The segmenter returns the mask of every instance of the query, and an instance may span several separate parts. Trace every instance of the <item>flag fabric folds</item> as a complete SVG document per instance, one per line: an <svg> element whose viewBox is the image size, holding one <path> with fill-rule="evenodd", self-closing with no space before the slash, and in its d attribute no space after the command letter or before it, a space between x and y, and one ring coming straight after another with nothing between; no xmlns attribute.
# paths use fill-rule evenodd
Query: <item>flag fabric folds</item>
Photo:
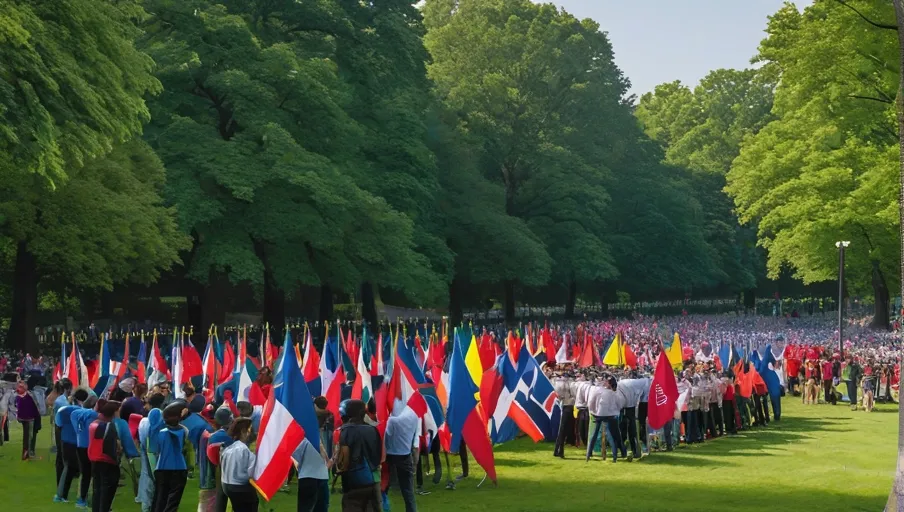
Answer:
<svg viewBox="0 0 904 512"><path fill-rule="evenodd" d="M315 447L320 445L319 429L312 398L306 385L294 350L283 350L281 369L274 378L273 387L262 415L257 445L256 462L251 483L265 499L270 500L283 484L293 464L292 456L303 439L307 438Z"/></svg>
<svg viewBox="0 0 904 512"><path fill-rule="evenodd" d="M648 408L648 423L652 429L660 429L674 417L676 404L678 397L677 381L668 358L663 351L658 357L656 368L650 385Z"/></svg>
<svg viewBox="0 0 904 512"><path fill-rule="evenodd" d="M682 368L683 358L683 354L681 341L677 331L674 335L673 340L670 346L666 347L664 352L666 355L673 368L678 369Z"/></svg>
<svg viewBox="0 0 904 512"><path fill-rule="evenodd" d="M450 363L450 385L446 420L451 434L450 450L457 453L462 439L467 443L468 448L475 460L486 472L491 481L496 482L496 476L493 452L481 407L476 397L478 390L470 374L464 359L463 349L460 338L456 337Z"/></svg>

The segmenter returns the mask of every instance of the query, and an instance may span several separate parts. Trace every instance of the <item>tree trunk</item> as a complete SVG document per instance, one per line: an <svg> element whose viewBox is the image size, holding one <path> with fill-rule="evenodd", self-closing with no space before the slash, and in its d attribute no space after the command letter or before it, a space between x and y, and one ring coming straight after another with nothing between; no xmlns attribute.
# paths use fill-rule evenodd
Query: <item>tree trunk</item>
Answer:
<svg viewBox="0 0 904 512"><path fill-rule="evenodd" d="M572 319L574 318L577 289L576 281L572 278L569 283L567 301L565 307L565 319Z"/></svg>
<svg viewBox="0 0 904 512"><path fill-rule="evenodd" d="M192 332L191 341L198 348L204 347L208 340L208 335L211 325L217 326L219 335L222 339L225 326L225 317L226 309L224 299L228 296L229 284L226 277L218 272L210 270L207 284L198 284L194 294L187 296L188 314L189 325Z"/></svg>
<svg viewBox="0 0 904 512"><path fill-rule="evenodd" d="M12 313L7 339L11 347L37 355L40 350L36 333L37 321L38 278L36 257L29 251L26 241L19 241L17 248L13 286Z"/></svg>
<svg viewBox="0 0 904 512"><path fill-rule="evenodd" d="M377 329L378 323L378 319L375 301L375 295L373 286L370 282L366 281L361 284L362 317L369 329Z"/></svg>
<svg viewBox="0 0 904 512"><path fill-rule="evenodd" d="M890 293L887 286L886 280L879 266L879 262L874 260L872 262L872 287L873 285L875 307L874 316L871 326L876 329L889 330L889 307Z"/></svg>
<svg viewBox="0 0 904 512"><path fill-rule="evenodd" d="M893 0L896 18L897 32L899 47L899 87L896 97L897 115L899 135L899 228L901 256L900 265L900 274L901 296L904 296L904 0ZM898 455L894 483L889 495L886 507L887 512L895 511L904 512L904 407L899 408ZM899 356L899 363L903 359Z"/></svg>
<svg viewBox="0 0 904 512"><path fill-rule="evenodd" d="M281 344L285 333L286 321L285 292L278 287L273 276L272 269L265 267L264 279L263 302L263 321L270 326L271 342L277 344Z"/></svg>
<svg viewBox="0 0 904 512"><path fill-rule="evenodd" d="M454 277L449 287L449 325L456 326L460 325L463 320L463 313L461 301L461 283L459 277Z"/></svg>
<svg viewBox="0 0 904 512"><path fill-rule="evenodd" d="M320 288L319 320L321 322L331 322L334 318L333 297L333 293L330 285L326 284L322 284Z"/></svg>
<svg viewBox="0 0 904 512"><path fill-rule="evenodd" d="M504 283L504 319L507 327L513 327L516 325L515 314L515 289L514 291L515 284L513 280L506 280Z"/></svg>
<svg viewBox="0 0 904 512"><path fill-rule="evenodd" d="M750 312L755 313L756 307L756 301L755 288L750 289L743 290L743 305L746 312Z"/></svg>

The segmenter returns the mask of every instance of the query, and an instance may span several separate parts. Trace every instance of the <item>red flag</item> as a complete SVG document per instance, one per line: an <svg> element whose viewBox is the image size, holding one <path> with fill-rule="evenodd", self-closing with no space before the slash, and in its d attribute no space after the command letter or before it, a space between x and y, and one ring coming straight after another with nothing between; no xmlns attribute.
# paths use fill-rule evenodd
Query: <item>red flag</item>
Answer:
<svg viewBox="0 0 904 512"><path fill-rule="evenodd" d="M117 377L117 381L121 380L125 374L129 364L129 359L130 349L129 345L130 341L130 334L127 332L125 335L125 339L124 354L122 362L119 368Z"/></svg>
<svg viewBox="0 0 904 512"><path fill-rule="evenodd" d="M636 355L629 345L625 344L624 346L625 358L625 365L633 369L636 369L638 363Z"/></svg>
<svg viewBox="0 0 904 512"><path fill-rule="evenodd" d="M223 353L223 362L220 368L218 379L218 383L221 384L231 380L235 369L236 359L231 343L227 340L225 343L225 347Z"/></svg>
<svg viewBox="0 0 904 512"><path fill-rule="evenodd" d="M600 359L597 353L595 344L592 338L585 333L583 348L580 356L578 360L579 366L583 368L599 365Z"/></svg>
<svg viewBox="0 0 904 512"><path fill-rule="evenodd" d="M676 403L678 396L677 382L668 359L662 351L659 356L656 368L649 392L648 419L651 428L656 429L661 428L674 417Z"/></svg>
<svg viewBox="0 0 904 512"><path fill-rule="evenodd" d="M182 365L182 381L183 383L194 377L203 375L203 364L199 354L190 340L188 340L181 346Z"/></svg>

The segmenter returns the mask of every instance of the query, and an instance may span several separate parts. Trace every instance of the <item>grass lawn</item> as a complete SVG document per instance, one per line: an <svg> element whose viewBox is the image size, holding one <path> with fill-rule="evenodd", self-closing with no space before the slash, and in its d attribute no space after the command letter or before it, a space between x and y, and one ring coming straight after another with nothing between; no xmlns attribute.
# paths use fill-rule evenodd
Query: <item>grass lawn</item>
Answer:
<svg viewBox="0 0 904 512"><path fill-rule="evenodd" d="M584 462L577 448L567 451L568 460L553 459L551 444L535 445L525 438L495 449L499 487L474 488L483 474L472 462L472 476L451 492L428 484L431 495L417 498L420 509L426 512L496 510L545 512L602 509L609 511L799 511L814 510L875 511L883 508L895 468L897 429L897 405L880 405L874 413L853 412L845 405L802 406L799 399L785 398L783 420L765 429L733 438L725 438L670 453L654 453L639 463ZM40 432L39 454L44 460L28 462L18 460L22 437L17 425L10 431L12 442L0 448L0 484L4 509L19 512L61 510L74 510L74 492L70 504L54 504L54 465L48 450L49 430ZM121 488L113 507L116 512L141 510L132 500L130 487ZM197 481L189 481L180 511L197 510ZM295 493L279 496L264 510L294 510ZM405 510L396 492L391 503L394 511ZM340 495L334 495L331 510L339 510Z"/></svg>

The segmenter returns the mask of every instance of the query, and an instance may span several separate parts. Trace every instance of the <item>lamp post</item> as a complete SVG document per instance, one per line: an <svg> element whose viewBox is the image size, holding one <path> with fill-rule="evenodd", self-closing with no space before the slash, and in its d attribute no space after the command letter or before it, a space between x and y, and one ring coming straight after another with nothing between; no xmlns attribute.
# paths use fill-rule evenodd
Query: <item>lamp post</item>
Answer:
<svg viewBox="0 0 904 512"><path fill-rule="evenodd" d="M838 322L839 344L839 353L843 359L844 356L843 337L844 305L844 265L845 249L850 245L850 241L839 241L835 244L839 251L838 303Z"/></svg>

